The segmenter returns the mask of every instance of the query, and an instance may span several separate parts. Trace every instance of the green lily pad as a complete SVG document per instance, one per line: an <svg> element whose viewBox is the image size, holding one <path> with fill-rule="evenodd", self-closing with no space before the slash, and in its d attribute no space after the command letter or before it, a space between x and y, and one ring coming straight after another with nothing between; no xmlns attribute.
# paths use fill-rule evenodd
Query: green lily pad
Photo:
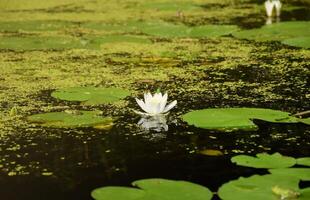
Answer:
<svg viewBox="0 0 310 200"><path fill-rule="evenodd" d="M270 169L268 170L271 174L287 176L290 176L299 178L301 180L306 181L310 181L310 168L284 168L282 169Z"/></svg>
<svg viewBox="0 0 310 200"><path fill-rule="evenodd" d="M70 27L73 27L73 23L64 21L47 21L41 20L43 21L14 21L4 22L0 22L0 31L11 31L9 32L16 31L51 31L63 29Z"/></svg>
<svg viewBox="0 0 310 200"><path fill-rule="evenodd" d="M310 198L309 193L303 193L303 191L299 189L299 179L294 177L289 176L269 175L264 175L262 176L258 175L254 175L248 178L240 177L239 179L231 181L221 186L218 192L221 199L226 200L274 200L278 198L279 199L282 197L286 197L286 199L292 198L296 196L300 193L300 196L305 196Z"/></svg>
<svg viewBox="0 0 310 200"><path fill-rule="evenodd" d="M310 37L296 37L298 38L294 38L283 40L282 43L290 46L305 48L309 49L310 47Z"/></svg>
<svg viewBox="0 0 310 200"><path fill-rule="evenodd" d="M212 192L208 189L202 186L192 183L184 181L177 181L161 179L145 179L132 182L133 186L137 186L139 189L123 187L104 187L96 189L91 193L92 197L97 200L122 200L126 199L133 200L190 200L207 200L212 198Z"/></svg>
<svg viewBox="0 0 310 200"><path fill-rule="evenodd" d="M190 11L202 9L199 5L194 4L191 2L181 2L183 1L177 2L154 2L150 1L152 2L147 2L142 5L143 8L150 9L155 9L161 11Z"/></svg>
<svg viewBox="0 0 310 200"><path fill-rule="evenodd" d="M300 165L309 166L310 168L310 157L306 157L302 158L298 158L297 160L297 164Z"/></svg>
<svg viewBox="0 0 310 200"><path fill-rule="evenodd" d="M87 38L92 40L90 41L92 42L101 44L108 43L121 43L119 42L134 43L151 44L152 42L148 38L136 36L124 35L104 35L106 36L91 38Z"/></svg>
<svg viewBox="0 0 310 200"><path fill-rule="evenodd" d="M298 119L298 121L305 124L310 125L310 118L301 118L303 119Z"/></svg>
<svg viewBox="0 0 310 200"><path fill-rule="evenodd" d="M98 111L68 111L64 112L53 112L49 113L37 114L27 117L27 120L31 122L39 124L43 126L50 127L65 128L86 127L103 126L103 125L107 126L113 124L113 119L110 117L103 117L98 115L102 112Z"/></svg>
<svg viewBox="0 0 310 200"><path fill-rule="evenodd" d="M155 36L171 38L176 37L192 37L196 38L211 37L216 37L220 36L227 35L237 30L238 30L237 26L229 25L208 25L202 26L190 27L183 25L176 25L168 23L155 23L152 25L145 26L142 28L142 32L146 34Z"/></svg>
<svg viewBox="0 0 310 200"><path fill-rule="evenodd" d="M108 103L113 103L118 101L130 95L130 91L118 88L108 88L86 87L75 87L73 88L61 89L53 92L51 95L55 98L63 100L72 101L78 101L82 102L87 105L94 105Z"/></svg>
<svg viewBox="0 0 310 200"><path fill-rule="evenodd" d="M235 32L234 31L233 36L243 39L247 39L259 41L280 41L285 39L301 37L309 37L310 33L310 22L304 21L293 21L291 22L287 22L277 23L269 25L266 25L261 28L257 29L244 30L239 32Z"/></svg>
<svg viewBox="0 0 310 200"><path fill-rule="evenodd" d="M295 158L291 157L283 156L279 153L275 153L271 155L264 153L259 153L255 157L244 155L240 155L232 157L231 161L236 164L239 165L248 167L261 168L285 168L290 167L296 164L296 162Z"/></svg>
<svg viewBox="0 0 310 200"><path fill-rule="evenodd" d="M200 128L220 130L236 130L240 129L247 130L255 130L258 128L251 119L256 119L263 120L268 122L283 123L297 123L297 118L290 116L289 113L276 110L256 108L213 108L209 109L197 110L187 113L181 117L189 124Z"/></svg>
<svg viewBox="0 0 310 200"><path fill-rule="evenodd" d="M4 49L25 50L36 50L57 49L85 49L94 48L94 46L90 44L88 40L77 38L52 37L0 37L0 49Z"/></svg>

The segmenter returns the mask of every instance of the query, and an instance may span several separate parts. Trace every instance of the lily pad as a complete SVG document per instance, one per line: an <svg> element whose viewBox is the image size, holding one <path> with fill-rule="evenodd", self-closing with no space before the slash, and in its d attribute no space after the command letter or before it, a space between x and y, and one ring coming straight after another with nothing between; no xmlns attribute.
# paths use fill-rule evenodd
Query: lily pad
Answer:
<svg viewBox="0 0 310 200"><path fill-rule="evenodd" d="M291 157L283 156L279 153L275 153L271 155L264 153L259 153L254 157L245 155L241 155L235 156L231 159L232 162L242 166L258 168L285 168L290 167L296 164L296 162L295 158Z"/></svg>
<svg viewBox="0 0 310 200"><path fill-rule="evenodd" d="M50 127L65 128L86 127L90 127L102 125L110 125L113 123L113 119L110 117L103 117L98 115L102 112L98 111L67 111L65 112L55 112L39 114L37 114L27 117L28 121L39 124L43 126Z"/></svg>
<svg viewBox="0 0 310 200"><path fill-rule="evenodd" d="M200 128L220 130L236 130L240 129L247 130L255 130L258 128L252 120L255 119L263 120L268 122L283 123L297 123L297 118L290 116L290 113L280 111L276 110L256 108L213 108L207 109L197 110L190 112L182 116L183 120L189 124Z"/></svg>
<svg viewBox="0 0 310 200"><path fill-rule="evenodd" d="M107 43L118 43L122 42L131 43L139 43L148 44L153 43L148 38L136 36L124 35L107 35L105 36L93 38L89 38L91 39L91 42L102 44Z"/></svg>
<svg viewBox="0 0 310 200"><path fill-rule="evenodd" d="M300 165L309 166L310 168L310 157L306 157L302 158L298 158L297 160L297 164Z"/></svg>
<svg viewBox="0 0 310 200"><path fill-rule="evenodd" d="M155 9L161 11L190 11L202 9L202 7L191 2L181 2L183 1L177 2L156 2L150 1L152 2L147 2L142 5L143 8L150 9Z"/></svg>
<svg viewBox="0 0 310 200"><path fill-rule="evenodd" d="M299 179L294 177L289 176L271 175L264 175L262 176L258 175L254 175L248 178L240 177L239 179L231 181L221 186L218 192L221 199L226 200L250 200L248 199L255 200L272 200L276 199L276 194L280 198L288 194L296 194L300 193L300 196L306 196L310 199L309 193L303 193L303 191L299 189ZM281 188L281 190L274 191L276 188ZM289 196L290 198L293 196Z"/></svg>
<svg viewBox="0 0 310 200"><path fill-rule="evenodd" d="M145 26L142 28L142 32L151 35L155 36L171 38L176 37L192 37L196 38L211 37L216 37L220 36L227 35L237 30L238 30L237 26L229 25L212 25L198 26L190 27L183 25L178 25L167 23L155 23L152 25Z"/></svg>
<svg viewBox="0 0 310 200"><path fill-rule="evenodd" d="M41 20L43 21L14 21L4 22L0 22L0 31L8 31L12 32L19 31L51 31L63 29L70 27L73 27L73 23L65 21L47 21Z"/></svg>
<svg viewBox="0 0 310 200"><path fill-rule="evenodd" d="M54 37L53 37L0 37L0 49L4 49L25 50L36 50L57 49L86 49L93 48L96 46L90 44L88 40L77 38Z"/></svg>
<svg viewBox="0 0 310 200"><path fill-rule="evenodd" d="M309 49L310 47L310 37L296 37L298 38L294 38L283 40L282 43L290 46L305 48Z"/></svg>
<svg viewBox="0 0 310 200"><path fill-rule="evenodd" d="M290 21L292 22L287 22L277 23L269 25L266 25L261 28L257 29L244 30L239 32L235 32L234 31L233 36L243 39L247 39L259 41L280 41L285 39L301 37L309 37L310 33L310 22L304 21Z"/></svg>
<svg viewBox="0 0 310 200"><path fill-rule="evenodd" d="M104 187L96 189L91 193L92 197L97 200L122 200L126 199L133 200L189 200L187 199L196 200L207 200L212 198L212 193L209 189L199 185L192 183L184 181L177 181L162 179L145 179L132 182L133 186L137 186L139 189L123 187Z"/></svg>
<svg viewBox="0 0 310 200"><path fill-rule="evenodd" d="M50 95L58 99L70 101L78 101L82 102L87 105L94 105L108 103L113 103L118 101L130 95L130 91L118 88L108 88L86 87L75 87L73 88L61 89L54 92Z"/></svg>
<svg viewBox="0 0 310 200"><path fill-rule="evenodd" d="M284 168L282 169L270 169L268 170L271 174L287 176L290 176L299 178L301 180L306 181L310 181L310 168Z"/></svg>
<svg viewBox="0 0 310 200"><path fill-rule="evenodd" d="M303 119L298 119L298 121L305 124L310 125L310 118L301 118Z"/></svg>

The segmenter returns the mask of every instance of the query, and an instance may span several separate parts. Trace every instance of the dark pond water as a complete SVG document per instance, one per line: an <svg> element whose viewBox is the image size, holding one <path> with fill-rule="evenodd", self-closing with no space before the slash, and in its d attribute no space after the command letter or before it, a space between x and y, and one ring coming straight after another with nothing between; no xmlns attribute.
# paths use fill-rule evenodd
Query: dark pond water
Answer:
<svg viewBox="0 0 310 200"><path fill-rule="evenodd" d="M111 130L98 130L91 128L69 129L45 128L34 126L14 127L10 130L11 135L6 137L0 144L0 156L5 166L0 166L4 172L0 176L0 200L91 200L90 192L97 187L113 185L124 186L129 186L132 181L147 178L162 178L180 180L185 180L201 184L209 188L214 192L224 183L242 176L267 173L267 171L235 166L230 161L232 156L240 154L254 155L261 152L266 152L270 153L279 152L284 155L299 157L305 157L310 155L309 141L310 137L310 127L302 124L273 124L260 121L256 121L259 127L257 131L216 132L192 127L181 121L178 116L190 110L204 108L206 104L210 107L236 107L244 106L280 109L285 107L287 111L295 112L310 109L309 102L297 96L308 92L294 87L290 91L281 89L291 87L286 85L279 85L277 93L296 97L294 101L290 98L272 102L260 101L258 96L251 95L251 86L240 89L240 96L256 99L252 102L230 100L216 94L211 98L201 98L205 96L200 93L200 99L191 94L181 93L172 93L171 100L178 99L179 103L167 119L168 131L146 131L136 124L141 118L129 109L125 109ZM235 69L225 69L218 71L226 75L221 76L210 69L200 72L207 74L206 78L212 82L228 80L242 80L250 83L270 80L277 77L269 77L269 73L258 65L240 65ZM252 28L259 27L265 24L265 17L253 15L230 19L230 24L236 24L243 28ZM301 8L293 11L284 11L281 17L281 21L299 20L310 20L309 8ZM145 89L142 84L140 90L148 89L154 91L159 87L173 83L182 86L182 81L177 78L169 82L157 83ZM199 153L208 149L221 151L224 155L212 156ZM50 91L39 94L38 99L57 104L49 97ZM272 62L272 56L266 55L254 59L262 60L266 63ZM138 109L133 98L128 98L129 107ZM271 43L269 51L279 48L277 43ZM219 57L209 62L217 63L226 59ZM294 77L293 73L282 78L288 80ZM71 106L80 107L73 102ZM207 5L204 9L213 9ZM301 73L296 72L300 78ZM7 106L1 105L2 109Z"/></svg>

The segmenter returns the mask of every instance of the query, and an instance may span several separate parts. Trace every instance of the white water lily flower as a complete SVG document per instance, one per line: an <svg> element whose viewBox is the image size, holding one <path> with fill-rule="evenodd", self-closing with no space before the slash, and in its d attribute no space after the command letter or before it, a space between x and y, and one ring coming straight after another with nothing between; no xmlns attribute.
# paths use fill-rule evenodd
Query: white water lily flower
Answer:
<svg viewBox="0 0 310 200"><path fill-rule="evenodd" d="M267 0L265 3L265 5L266 13L268 17L272 17L273 13L274 8L276 11L276 16L278 16L279 17L281 13L282 3L281 4L280 0Z"/></svg>
<svg viewBox="0 0 310 200"><path fill-rule="evenodd" d="M153 116L166 113L174 107L177 103L177 101L176 100L172 102L168 105L166 107L168 96L166 92L163 96L161 93L155 93L152 97L152 94L151 93L147 93L145 94L144 95L144 101L136 98L136 101L145 113L137 112L137 113L145 115Z"/></svg>
<svg viewBox="0 0 310 200"><path fill-rule="evenodd" d="M280 0L274 0L273 2L276 9L276 16L278 16L278 18L281 14L282 2L281 4Z"/></svg>
<svg viewBox="0 0 310 200"><path fill-rule="evenodd" d="M274 7L275 5L273 1L269 0L267 0L265 3L265 8L267 16L270 17L272 16Z"/></svg>

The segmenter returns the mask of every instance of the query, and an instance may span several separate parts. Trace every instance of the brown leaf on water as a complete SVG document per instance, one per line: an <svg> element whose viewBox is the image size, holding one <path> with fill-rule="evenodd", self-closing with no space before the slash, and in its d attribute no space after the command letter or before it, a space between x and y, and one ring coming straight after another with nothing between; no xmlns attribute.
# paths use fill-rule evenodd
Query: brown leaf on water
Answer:
<svg viewBox="0 0 310 200"><path fill-rule="evenodd" d="M205 149L200 151L199 150L199 154L210 156L221 156L225 154L219 150L211 149Z"/></svg>

